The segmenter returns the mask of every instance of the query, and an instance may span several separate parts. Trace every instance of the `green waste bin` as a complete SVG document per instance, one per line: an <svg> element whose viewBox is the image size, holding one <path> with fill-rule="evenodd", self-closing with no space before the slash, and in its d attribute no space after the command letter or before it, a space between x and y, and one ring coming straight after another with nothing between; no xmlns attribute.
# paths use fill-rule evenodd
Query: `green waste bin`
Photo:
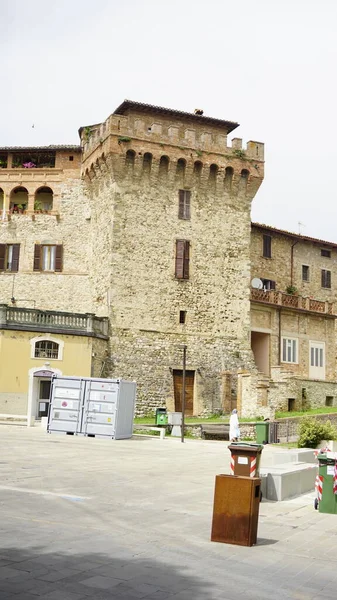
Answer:
<svg viewBox="0 0 337 600"><path fill-rule="evenodd" d="M337 459L331 457L327 454L319 454L317 458L319 462L319 476L323 476L322 487L322 497L318 504L319 512L333 514L337 514L337 495L333 491L333 486L334 472L335 464Z"/></svg>
<svg viewBox="0 0 337 600"><path fill-rule="evenodd" d="M158 426L160 426L168 424L168 419L167 410L164 408L158 408L156 409L155 418L155 424Z"/></svg>
<svg viewBox="0 0 337 600"><path fill-rule="evenodd" d="M256 442L259 444L264 444L268 443L269 435L269 422L257 422L256 425Z"/></svg>

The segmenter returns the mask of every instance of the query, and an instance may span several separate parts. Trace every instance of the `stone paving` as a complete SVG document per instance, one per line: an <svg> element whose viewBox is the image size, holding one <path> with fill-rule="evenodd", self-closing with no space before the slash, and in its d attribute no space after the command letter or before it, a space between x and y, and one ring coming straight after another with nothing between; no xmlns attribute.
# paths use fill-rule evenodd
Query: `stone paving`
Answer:
<svg viewBox="0 0 337 600"><path fill-rule="evenodd" d="M47 434L40 429L1 425L0 430L0 600L107 600L143 598L149 600L269 599L337 599L337 516L320 514L313 509L313 494L281 503L261 502L258 545L249 548L210 542L214 481L215 474L229 471L229 454L225 443L188 440L182 445L179 440L142 438L122 441L103 440ZM266 447L265 454L279 450Z"/></svg>

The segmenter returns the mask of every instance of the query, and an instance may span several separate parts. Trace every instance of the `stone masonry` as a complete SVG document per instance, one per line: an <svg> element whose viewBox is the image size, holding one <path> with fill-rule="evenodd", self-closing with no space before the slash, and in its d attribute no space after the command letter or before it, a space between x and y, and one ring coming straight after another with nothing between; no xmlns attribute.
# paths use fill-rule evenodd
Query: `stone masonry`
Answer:
<svg viewBox="0 0 337 600"><path fill-rule="evenodd" d="M93 298L93 313L109 316L111 325L111 351L109 375L136 379L138 386L138 412L147 412L157 406L165 405L174 410L173 369L181 369L183 344L187 344L187 368L195 372L193 413L211 412L222 408L222 371L236 372L238 368L254 368L249 340L250 318L249 290L250 284L250 256L249 247L251 202L263 179L263 145L250 141L244 151L240 139L233 140L232 146L227 146L226 136L237 124L126 102L100 126L81 128L83 151L82 171L91 207L91 237L93 249L90 276ZM176 240L188 240L190 244L189 279L177 279L175 275ZM179 190L190 191L190 219L178 219ZM181 311L185 311L186 321L181 325L179 317Z"/></svg>

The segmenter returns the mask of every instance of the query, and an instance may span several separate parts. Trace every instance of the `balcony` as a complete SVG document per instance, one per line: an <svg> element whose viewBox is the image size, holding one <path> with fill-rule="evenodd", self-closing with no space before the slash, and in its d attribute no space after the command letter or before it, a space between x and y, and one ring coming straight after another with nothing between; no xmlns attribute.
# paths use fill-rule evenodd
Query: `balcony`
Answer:
<svg viewBox="0 0 337 600"><path fill-rule="evenodd" d="M9 306L5 304L0 304L0 329L45 332L53 332L61 334L68 334L82 336L97 337L103 339L108 339L108 319L105 317L98 317L91 313L73 313L54 311L45 311L36 309L22 308Z"/></svg>
<svg viewBox="0 0 337 600"><path fill-rule="evenodd" d="M260 303L302 311L327 315L333 317L337 316L335 314L334 305L332 302L316 300L308 297L287 294L281 291L271 290L266 291L257 289L251 289L251 301Z"/></svg>

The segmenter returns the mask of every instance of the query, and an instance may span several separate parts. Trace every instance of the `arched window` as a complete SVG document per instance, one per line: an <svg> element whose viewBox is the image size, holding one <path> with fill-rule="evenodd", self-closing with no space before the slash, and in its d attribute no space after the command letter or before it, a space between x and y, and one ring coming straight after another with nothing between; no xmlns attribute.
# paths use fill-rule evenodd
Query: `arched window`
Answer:
<svg viewBox="0 0 337 600"><path fill-rule="evenodd" d="M195 161L194 163L194 167L193 171L195 176L199 178L201 175L203 167L203 163L200 161Z"/></svg>
<svg viewBox="0 0 337 600"><path fill-rule="evenodd" d="M10 208L11 212L16 213L22 213L27 209L28 205L28 190L24 187L19 186L13 189L10 195Z"/></svg>
<svg viewBox="0 0 337 600"><path fill-rule="evenodd" d="M225 181L224 179L226 189L231 189L234 171L232 167L228 166L230 167L226 167L225 172Z"/></svg>
<svg viewBox="0 0 337 600"><path fill-rule="evenodd" d="M161 156L159 166L159 174L162 175L166 175L168 172L169 164L169 160L168 156Z"/></svg>
<svg viewBox="0 0 337 600"><path fill-rule="evenodd" d="M34 357L37 358L59 359L59 344L53 341L45 339L46 340L37 341L35 344Z"/></svg>
<svg viewBox="0 0 337 600"><path fill-rule="evenodd" d="M126 160L125 158L126 166L132 168L134 167L136 152L132 150L128 150L126 153Z"/></svg>
<svg viewBox="0 0 337 600"><path fill-rule="evenodd" d="M243 169L241 172L241 177L244 179L248 179L249 175L249 171L247 169Z"/></svg>
<svg viewBox="0 0 337 600"><path fill-rule="evenodd" d="M144 153L143 160L143 171L146 173L150 173L151 169L152 161L152 154L150 153Z"/></svg>
<svg viewBox="0 0 337 600"><path fill-rule="evenodd" d="M34 211L39 212L48 212L52 210L53 206L53 190L49 187L42 187L37 190L35 194Z"/></svg>

